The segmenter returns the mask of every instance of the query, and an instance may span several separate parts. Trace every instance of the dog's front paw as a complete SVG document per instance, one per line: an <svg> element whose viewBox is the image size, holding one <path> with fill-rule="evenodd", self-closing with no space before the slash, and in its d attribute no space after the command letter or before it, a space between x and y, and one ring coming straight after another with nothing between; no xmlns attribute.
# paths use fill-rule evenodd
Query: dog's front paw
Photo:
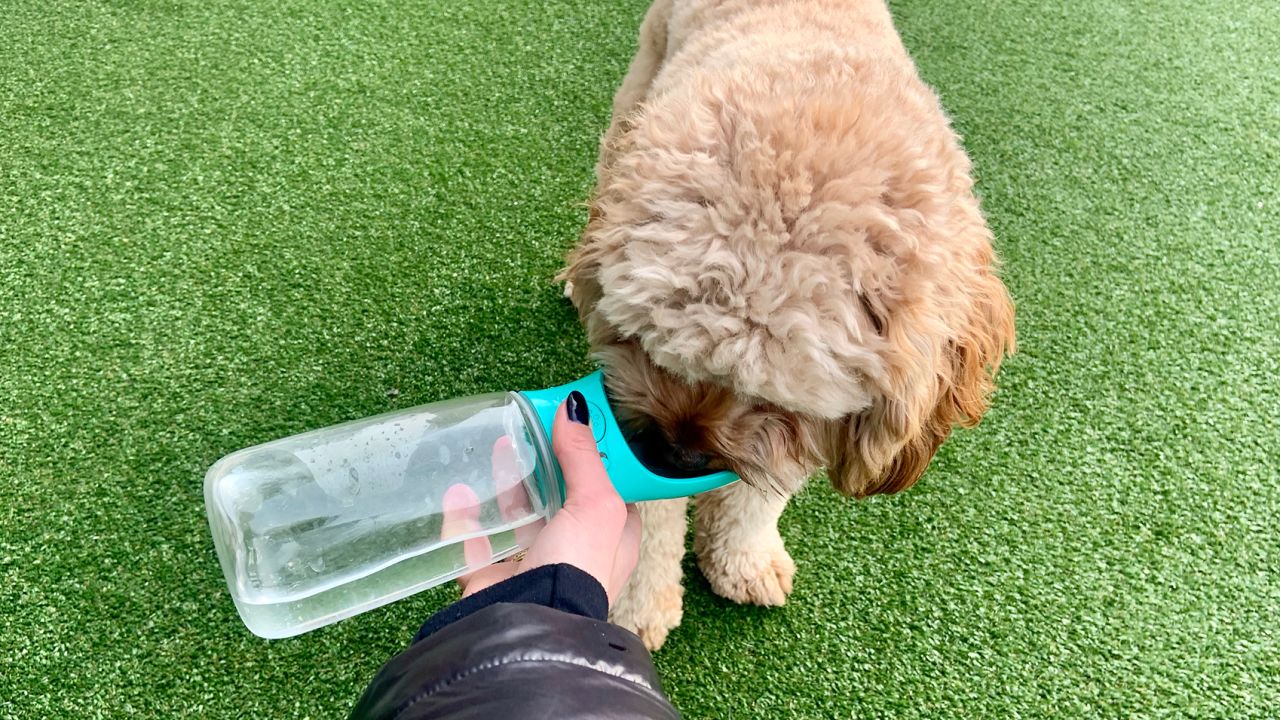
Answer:
<svg viewBox="0 0 1280 720"><path fill-rule="evenodd" d="M610 621L638 635L647 649L654 652L663 645L670 631L680 624L682 617L682 601L683 589L679 583L648 592L637 592L630 588L619 597L610 613Z"/></svg>
<svg viewBox="0 0 1280 720"><path fill-rule="evenodd" d="M766 606L782 606L792 590L795 566L780 539L776 542L754 548L718 548L698 554L699 564L714 592L721 596L736 602Z"/></svg>

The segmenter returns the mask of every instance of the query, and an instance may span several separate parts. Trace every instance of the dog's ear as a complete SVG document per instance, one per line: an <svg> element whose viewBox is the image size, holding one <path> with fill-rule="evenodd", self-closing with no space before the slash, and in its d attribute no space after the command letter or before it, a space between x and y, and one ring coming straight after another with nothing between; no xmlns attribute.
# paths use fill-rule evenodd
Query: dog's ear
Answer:
<svg viewBox="0 0 1280 720"><path fill-rule="evenodd" d="M789 493L797 492L812 470L806 451L806 427L796 415L789 412L757 407L738 415L733 422L715 430L731 437L713 438L714 447L731 449L729 460L734 468L747 483L760 489Z"/></svg>
<svg viewBox="0 0 1280 720"><path fill-rule="evenodd" d="M599 266L603 248L597 243L590 242L591 232L600 222L600 214L597 205L593 203L589 209L588 231L582 242L570 253L567 264L556 276L556 281L565 283L565 294L584 319L600 298L601 290L598 279Z"/></svg>
<svg viewBox="0 0 1280 720"><path fill-rule="evenodd" d="M933 381L903 382L898 392L882 392L867 410L839 421L828 421L822 449L832 484L842 493L856 497L897 492L913 485L926 469L937 450L956 425L975 426L987 410L995 372L1004 356L1014 348L1013 306L1002 283L993 274L983 273L980 284L975 284L972 307L962 331L945 345L935 364Z"/></svg>

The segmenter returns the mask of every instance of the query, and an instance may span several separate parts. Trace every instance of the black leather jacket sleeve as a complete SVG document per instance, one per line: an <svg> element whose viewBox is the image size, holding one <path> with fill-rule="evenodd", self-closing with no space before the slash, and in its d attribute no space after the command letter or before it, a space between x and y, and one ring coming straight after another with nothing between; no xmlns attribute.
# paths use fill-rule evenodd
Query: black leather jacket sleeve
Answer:
<svg viewBox="0 0 1280 720"><path fill-rule="evenodd" d="M433 616L411 647L387 663L371 683L350 717L354 719L443 720L550 718L645 718L672 719L680 717L663 694L650 656L634 633L579 612L594 614L599 603L584 595L581 571L569 566L552 566L531 571L489 588L479 603L480 593ZM504 602L505 597L518 598L518 602ZM602 597L603 588L591 580Z"/></svg>

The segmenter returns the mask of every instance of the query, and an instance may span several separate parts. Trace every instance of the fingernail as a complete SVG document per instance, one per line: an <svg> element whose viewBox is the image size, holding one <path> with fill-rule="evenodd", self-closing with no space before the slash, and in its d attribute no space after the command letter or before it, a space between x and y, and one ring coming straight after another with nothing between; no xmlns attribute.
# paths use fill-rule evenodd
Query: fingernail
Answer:
<svg viewBox="0 0 1280 720"><path fill-rule="evenodd" d="M583 395L579 391L575 390L569 394L567 401L567 413L570 420L583 425L589 425L590 421L589 409L586 401Z"/></svg>

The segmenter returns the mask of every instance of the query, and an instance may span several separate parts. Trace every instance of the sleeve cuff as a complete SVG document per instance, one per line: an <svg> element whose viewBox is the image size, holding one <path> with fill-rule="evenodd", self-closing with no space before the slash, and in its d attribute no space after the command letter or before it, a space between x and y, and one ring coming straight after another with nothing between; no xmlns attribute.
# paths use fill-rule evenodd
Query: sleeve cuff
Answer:
<svg viewBox="0 0 1280 720"><path fill-rule="evenodd" d="M601 621L607 620L608 600L605 589L595 578L575 566L566 563L538 567L521 573L459 601L437 612L427 620L416 636L414 642L420 641L443 628L480 610L498 603L523 603L543 606Z"/></svg>

